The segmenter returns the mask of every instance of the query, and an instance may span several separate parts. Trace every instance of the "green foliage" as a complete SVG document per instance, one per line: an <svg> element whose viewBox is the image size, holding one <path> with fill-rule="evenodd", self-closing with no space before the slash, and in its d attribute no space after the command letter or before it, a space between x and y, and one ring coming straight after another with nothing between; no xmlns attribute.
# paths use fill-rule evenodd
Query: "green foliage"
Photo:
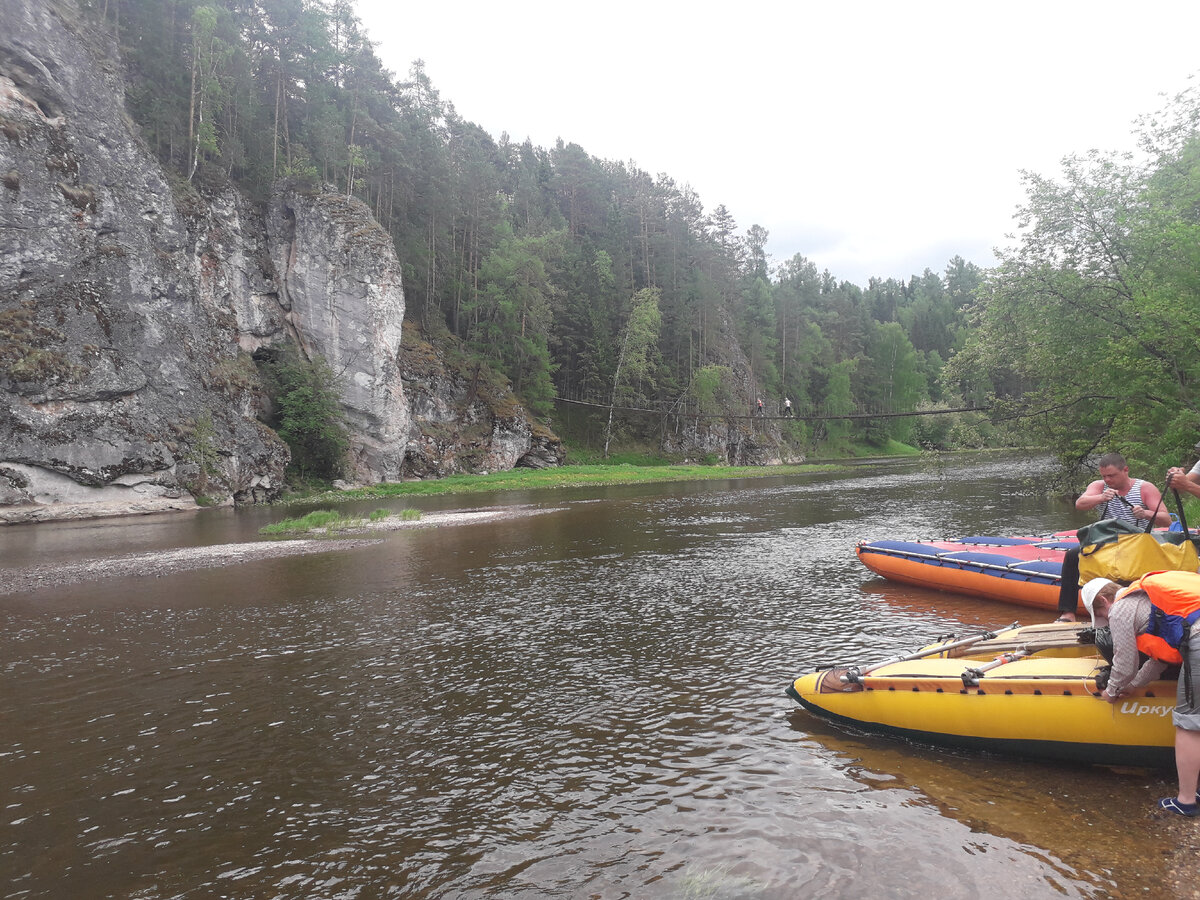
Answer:
<svg viewBox="0 0 1200 900"><path fill-rule="evenodd" d="M490 136L441 97L420 61L400 79L386 71L348 0L220 3L209 0L120 0L120 38L130 110L159 158L201 193L228 177L259 200L280 177L313 187L325 182L363 199L392 238L404 268L407 316L431 332L445 328L541 416L552 415L554 397L717 405L723 413L743 414L752 393L778 402L790 396L797 410L821 406L830 396L847 408L891 411L965 392L982 399L994 386L940 381L942 364L962 347L966 311L983 274L957 255L942 273L872 281L865 289L839 280L798 255L772 270L766 229L753 224L740 234L733 213L720 204L710 211L692 189L622 162L598 159L568 140L546 148ZM894 419L830 426L843 437L875 441L909 437L913 426ZM712 366L736 372L710 391L697 375ZM30 355L17 371L36 375L59 361ZM1180 259L1190 253L1186 226L1171 244ZM1178 179L1159 188L1167 194L1178 189ZM89 3L95 15L111 6Z"/></svg>
<svg viewBox="0 0 1200 900"><path fill-rule="evenodd" d="M192 139L190 175L194 174L201 161L213 158L219 153L218 133L215 123L220 114L226 98L226 79L224 71L233 56L233 47L221 38L218 32L218 22L222 11L210 6L200 6L193 11L192 18L191 90L189 120L189 135Z"/></svg>
<svg viewBox="0 0 1200 900"><path fill-rule="evenodd" d="M358 500L404 496L414 496L579 487L735 478L770 477L792 474L837 471L839 467L831 465L799 465L744 467L685 464L681 465L636 465L623 463L575 465L539 470L521 468L487 475L455 475L433 480L414 482L386 482L320 496L322 503L332 499Z"/></svg>
<svg viewBox="0 0 1200 900"><path fill-rule="evenodd" d="M342 520L341 514L334 510L316 510L301 517L295 518L287 518L280 521L266 525L258 530L263 534L284 534L311 531L319 528L324 529Z"/></svg>
<svg viewBox="0 0 1200 900"><path fill-rule="evenodd" d="M849 414L853 409L853 397L851 387L851 376L857 366L857 359L842 360L833 366L827 381L824 408L829 415L834 416ZM840 419L830 419L824 423L823 443L834 453L848 452L851 435L851 427L848 421Z"/></svg>
<svg viewBox="0 0 1200 900"><path fill-rule="evenodd" d="M1119 449L1136 465L1158 470L1179 460L1200 432L1200 359L1194 351L1200 339L1200 217L1195 213L1200 199L1200 93L1193 89L1175 98L1160 115L1141 123L1142 159L1093 152L1065 160L1059 181L1031 174L1026 176L1027 201L1021 212L1023 238L1019 246L1003 255L1001 268L985 280L968 346L946 366L945 378L964 394L990 391L1007 406L1008 414L1020 418L1026 434L1052 448L1066 464L1081 465L1094 453Z"/></svg>
<svg viewBox="0 0 1200 900"><path fill-rule="evenodd" d="M867 352L863 367L869 370L858 397L870 407L882 410L915 409L928 395L921 355L916 350L902 327L896 321L873 325L869 330ZM888 420L873 420L874 424L868 430L867 439L880 444L890 439L911 443L915 423L914 419L892 419Z"/></svg>
<svg viewBox="0 0 1200 900"><path fill-rule="evenodd" d="M336 376L323 359L304 360L294 349L289 348L262 364L263 377L272 400L273 412L268 421L292 451L289 469L302 479L315 478L329 480L342 474L349 442L339 399L340 392Z"/></svg>
<svg viewBox="0 0 1200 900"><path fill-rule="evenodd" d="M207 496L210 476L218 473L218 454L215 439L215 428L211 411L206 409L202 415L185 432L191 445L186 458L197 466L197 477L193 492L200 496Z"/></svg>
<svg viewBox="0 0 1200 900"><path fill-rule="evenodd" d="M646 397L644 392L653 379L656 367L655 349L662 321L659 307L660 291L656 288L645 288L635 294L631 300L629 312L622 334L620 349L613 377L608 419L605 431L604 454L608 456L613 430L613 408L618 402L635 403Z"/></svg>
<svg viewBox="0 0 1200 900"><path fill-rule="evenodd" d="M333 509L322 509L313 511L303 516L289 518L261 527L258 533L266 535L279 535L317 533L330 534L364 530L370 524L383 524L393 515L388 509L377 509L371 512L367 518L347 516ZM420 511L413 509L403 509L398 516L402 521L414 521L420 519Z"/></svg>
<svg viewBox="0 0 1200 900"><path fill-rule="evenodd" d="M695 371L692 382L689 388L696 412L702 415L717 415L729 409L735 402L733 387L734 379L732 370L728 366L709 365Z"/></svg>
<svg viewBox="0 0 1200 900"><path fill-rule="evenodd" d="M629 311L622 337L621 348L613 386L614 400L635 401L653 394L651 386L657 370L656 352L662 321L659 305L661 294L658 288L645 288L635 293L630 302Z"/></svg>
<svg viewBox="0 0 1200 900"><path fill-rule="evenodd" d="M755 267L756 274L743 292L742 301L742 343L752 370L762 383L775 384L778 379L776 327L776 312L771 289L766 280L765 266L761 264Z"/></svg>
<svg viewBox="0 0 1200 900"><path fill-rule="evenodd" d="M804 421L794 420L781 423L781 432L786 442L793 448L805 448L811 440L811 432L809 427Z"/></svg>
<svg viewBox="0 0 1200 900"><path fill-rule="evenodd" d="M352 195L356 186L362 183L365 174L368 167L368 161L363 148L357 144L352 143L347 146L347 165L348 169L347 180L347 196Z"/></svg>
<svg viewBox="0 0 1200 900"><path fill-rule="evenodd" d="M464 304L470 341L479 353L494 360L511 381L516 392L524 397L536 413L545 414L551 409L554 391L548 341L552 313L551 308L558 291L551 281L550 270L561 249L561 233L521 238L514 236L511 227L503 222L498 228L498 244L484 260L479 272L480 290L474 300Z"/></svg>

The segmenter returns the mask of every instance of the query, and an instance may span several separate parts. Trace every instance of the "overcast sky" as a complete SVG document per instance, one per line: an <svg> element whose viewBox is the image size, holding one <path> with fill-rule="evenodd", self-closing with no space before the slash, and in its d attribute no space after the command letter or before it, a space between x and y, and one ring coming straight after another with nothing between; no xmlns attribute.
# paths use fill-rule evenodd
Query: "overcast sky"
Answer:
<svg viewBox="0 0 1200 900"><path fill-rule="evenodd" d="M714 4L652 0L583 3L566 0L457 0L451 3L356 0L358 13L384 64L402 79L418 57L442 98L491 134L550 148L561 137L599 158L632 162L653 175L664 173L696 190L707 212L724 203L743 232L755 223L767 229L773 263L802 254L822 269L865 287L870 276L907 278L928 268L940 273L955 253L984 267L994 264L993 247L1010 245L1016 207L1024 199L1019 170L1054 176L1067 154L1134 148L1133 121L1190 85L1189 75L1200 70L1200 1L1061 0L834 2L744 0Z"/></svg>

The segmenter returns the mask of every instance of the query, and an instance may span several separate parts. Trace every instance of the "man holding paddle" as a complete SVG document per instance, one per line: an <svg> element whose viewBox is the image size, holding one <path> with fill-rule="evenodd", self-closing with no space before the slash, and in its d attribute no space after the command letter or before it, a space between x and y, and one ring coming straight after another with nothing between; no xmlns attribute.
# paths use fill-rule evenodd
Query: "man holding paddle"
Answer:
<svg viewBox="0 0 1200 900"><path fill-rule="evenodd" d="M1150 482L1131 478L1126 460L1120 453L1107 453L1100 458L1098 467L1101 478L1092 482L1076 501L1076 508L1081 510L1098 509L1101 519L1120 519L1145 527L1151 522L1156 525L1170 526L1170 514L1163 504L1160 491ZM1073 549L1065 555L1062 568L1058 607L1059 613L1058 622L1074 622L1079 598L1079 549ZM1196 493L1200 497L1200 484Z"/></svg>
<svg viewBox="0 0 1200 900"><path fill-rule="evenodd" d="M1167 488L1178 491L1182 491L1200 497L1200 458L1194 466L1187 472L1181 467L1174 467L1167 470ZM1195 453L1200 457L1200 442L1194 448Z"/></svg>

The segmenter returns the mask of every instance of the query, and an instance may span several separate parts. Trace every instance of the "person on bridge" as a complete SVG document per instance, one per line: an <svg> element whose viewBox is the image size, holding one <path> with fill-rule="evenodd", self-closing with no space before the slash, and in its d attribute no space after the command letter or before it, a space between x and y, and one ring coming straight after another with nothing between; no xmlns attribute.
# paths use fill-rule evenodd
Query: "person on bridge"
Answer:
<svg viewBox="0 0 1200 900"><path fill-rule="evenodd" d="M785 397L785 417L792 417L792 403L790 398Z"/></svg>
<svg viewBox="0 0 1200 900"><path fill-rule="evenodd" d="M1170 526L1170 514L1162 503L1161 493L1151 482L1131 478L1125 457L1118 453L1107 453L1100 458L1098 467L1101 478L1090 483L1076 501L1076 508L1080 510L1098 509L1101 519L1119 519L1145 527L1146 522L1153 520L1155 525ZM1074 548L1065 555L1062 567L1058 605L1058 622L1074 622L1079 598L1079 548Z"/></svg>

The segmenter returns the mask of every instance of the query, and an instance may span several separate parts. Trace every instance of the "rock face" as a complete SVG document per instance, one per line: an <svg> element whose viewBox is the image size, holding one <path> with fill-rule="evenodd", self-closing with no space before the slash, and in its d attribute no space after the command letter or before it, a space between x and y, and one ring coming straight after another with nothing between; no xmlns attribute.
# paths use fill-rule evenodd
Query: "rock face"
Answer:
<svg viewBox="0 0 1200 900"><path fill-rule="evenodd" d="M64 19L70 8L7 1L0 39L0 361L0 477L4 478L2 496L21 505L54 503L87 504L90 495L106 511L120 507L122 495L139 508L174 507L187 495L212 488L228 496L265 497L277 492L288 453L280 441L250 415L255 401L242 382L220 375L235 372L239 364L235 329L199 295L190 238L162 170L137 142L127 118L111 59L98 58L79 23Z"/></svg>
<svg viewBox="0 0 1200 900"><path fill-rule="evenodd" d="M411 326L405 335L401 355L401 366L414 425L405 448L404 472L417 477L437 477L460 472L489 472L521 467L542 468L562 465L565 453L558 438L545 427L530 421L508 392L499 392L478 368L463 373L448 363L443 352L426 341Z"/></svg>
<svg viewBox="0 0 1200 900"><path fill-rule="evenodd" d="M360 201L328 190L309 193L277 190L267 219L270 253L279 284L279 302L306 356L322 356L344 381L343 404L353 437L352 462L356 479L363 481L387 481L401 478L410 420L398 368L404 310L400 265L390 238Z"/></svg>
<svg viewBox="0 0 1200 900"><path fill-rule="evenodd" d="M749 365L734 335L733 324L723 317L719 325L725 339L716 340L711 362L725 367L731 375L731 394L740 397L745 414L722 419L683 415L671 418L668 427L663 428L660 441L663 450L687 458L711 458L729 465L764 466L803 461L803 456L798 454L783 458L780 452L786 452L786 445L781 436L779 423L769 418L757 418L751 414L759 395Z"/></svg>
<svg viewBox="0 0 1200 900"><path fill-rule="evenodd" d="M429 422L410 409L399 362L405 298L393 244L361 203L325 189L278 185L267 210L256 209L231 187L204 196L162 170L124 112L119 63L97 32L78 19L75 5L41 0L5 0L0 40L0 521L32 521L63 514L88 515L194 506L193 495L214 502L262 502L278 494L289 455L280 438L258 420L265 403L251 354L261 347L294 342L305 354L323 356L343 381L343 406L351 432L353 480L363 482L561 459L561 448L508 399L511 416L457 403L451 374L417 399ZM429 442L427 434L445 426L467 439Z"/></svg>

